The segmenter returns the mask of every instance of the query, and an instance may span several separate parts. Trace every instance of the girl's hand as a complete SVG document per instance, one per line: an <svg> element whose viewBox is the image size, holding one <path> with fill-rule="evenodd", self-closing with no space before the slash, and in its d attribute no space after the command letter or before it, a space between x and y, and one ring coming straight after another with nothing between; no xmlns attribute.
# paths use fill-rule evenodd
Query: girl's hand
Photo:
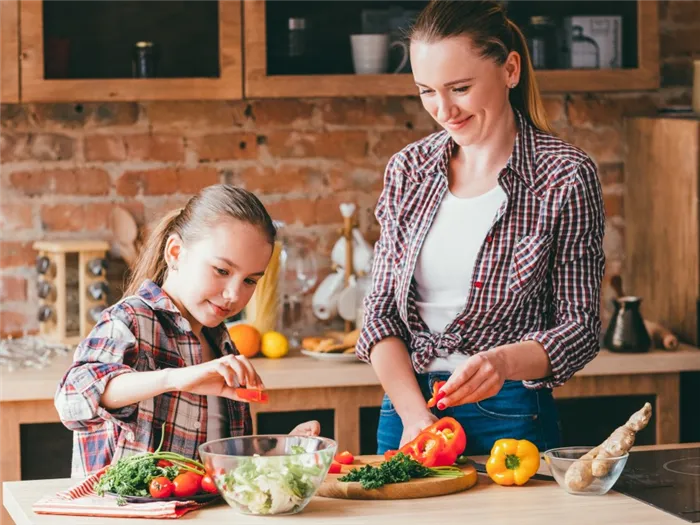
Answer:
<svg viewBox="0 0 700 525"><path fill-rule="evenodd" d="M290 433L290 435L307 436L318 436L320 433L320 422L313 420L297 425Z"/></svg>
<svg viewBox="0 0 700 525"><path fill-rule="evenodd" d="M235 395L235 388L239 386L257 389L264 389L264 385L249 360L243 356L226 355L220 358L197 365L189 366L182 368L167 369L170 375L170 382L173 390L188 392L201 395L212 395L229 398L238 401L246 401Z"/></svg>
<svg viewBox="0 0 700 525"><path fill-rule="evenodd" d="M502 354L489 350L471 356L457 368L440 390L446 394L438 403L438 409L470 403L474 403L496 395L501 389L506 379L506 363Z"/></svg>

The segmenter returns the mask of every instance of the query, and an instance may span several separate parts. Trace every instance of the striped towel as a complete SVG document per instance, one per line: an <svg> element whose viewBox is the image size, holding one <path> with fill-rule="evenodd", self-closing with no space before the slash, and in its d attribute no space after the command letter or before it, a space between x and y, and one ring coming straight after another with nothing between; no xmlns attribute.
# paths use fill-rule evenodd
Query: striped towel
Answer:
<svg viewBox="0 0 700 525"><path fill-rule="evenodd" d="M94 488L97 482L106 469L105 468L65 491L59 492L55 495L45 497L33 504L32 509L36 514L52 514L127 518L127 517L150 518L177 518L190 511L195 510L207 504L190 501L157 501L145 503L129 503L119 506L114 497L100 497L95 493Z"/></svg>

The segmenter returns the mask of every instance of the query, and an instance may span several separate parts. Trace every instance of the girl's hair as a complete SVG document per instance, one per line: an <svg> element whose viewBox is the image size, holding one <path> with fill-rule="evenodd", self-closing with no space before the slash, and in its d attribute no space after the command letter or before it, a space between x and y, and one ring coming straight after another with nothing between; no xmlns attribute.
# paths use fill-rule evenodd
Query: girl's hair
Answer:
<svg viewBox="0 0 700 525"><path fill-rule="evenodd" d="M171 234L177 234L185 244L203 236L207 229L219 223L227 217L259 227L272 245L276 236L276 229L271 218L263 205L255 195L243 189L230 185L219 184L207 187L188 201L184 208L169 212L153 229L138 258L127 285L125 295L134 295L143 281L148 278L161 287L167 274L167 265L164 257L164 253L167 240Z"/></svg>
<svg viewBox="0 0 700 525"><path fill-rule="evenodd" d="M481 0L432 0L419 15L409 34L411 41L420 41L430 43L457 36L468 36L484 58L489 58L495 61L499 66L504 64L508 54L512 51L518 52L521 58L521 73L518 85L509 92L510 103L516 109L534 126L540 130L548 133L552 132L543 106L524 35L518 27L506 15L504 8L497 1Z"/></svg>

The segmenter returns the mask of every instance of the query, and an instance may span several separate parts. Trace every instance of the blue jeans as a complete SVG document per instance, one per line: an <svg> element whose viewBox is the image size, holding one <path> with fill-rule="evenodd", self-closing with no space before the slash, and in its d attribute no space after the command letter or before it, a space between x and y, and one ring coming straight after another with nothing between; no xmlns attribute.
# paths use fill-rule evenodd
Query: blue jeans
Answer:
<svg viewBox="0 0 700 525"><path fill-rule="evenodd" d="M520 381L506 381L501 390L497 395L476 403L447 408L442 411L431 409L437 417L449 416L455 418L465 429L467 436L466 455L485 455L489 454L493 444L498 439L507 438L526 439L532 442L542 451L559 446L560 442L560 432L558 414L550 389L527 390ZM385 395L382 403L377 434L378 454L382 454L387 450L398 449L403 430L403 424L389 398ZM431 397L432 387L435 382L448 379L449 373L435 373L417 375L419 385L426 400Z"/></svg>

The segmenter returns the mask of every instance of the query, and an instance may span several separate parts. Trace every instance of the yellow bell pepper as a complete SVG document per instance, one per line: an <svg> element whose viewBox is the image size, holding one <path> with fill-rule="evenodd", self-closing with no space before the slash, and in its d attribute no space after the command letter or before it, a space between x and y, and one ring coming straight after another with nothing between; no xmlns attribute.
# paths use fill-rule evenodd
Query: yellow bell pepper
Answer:
<svg viewBox="0 0 700 525"><path fill-rule="evenodd" d="M537 471L540 464L540 456L537 447L531 442L527 440L501 439L495 442L492 448L490 456L486 464L486 469L489 476L496 484L507 486L514 485L524 485Z"/></svg>

